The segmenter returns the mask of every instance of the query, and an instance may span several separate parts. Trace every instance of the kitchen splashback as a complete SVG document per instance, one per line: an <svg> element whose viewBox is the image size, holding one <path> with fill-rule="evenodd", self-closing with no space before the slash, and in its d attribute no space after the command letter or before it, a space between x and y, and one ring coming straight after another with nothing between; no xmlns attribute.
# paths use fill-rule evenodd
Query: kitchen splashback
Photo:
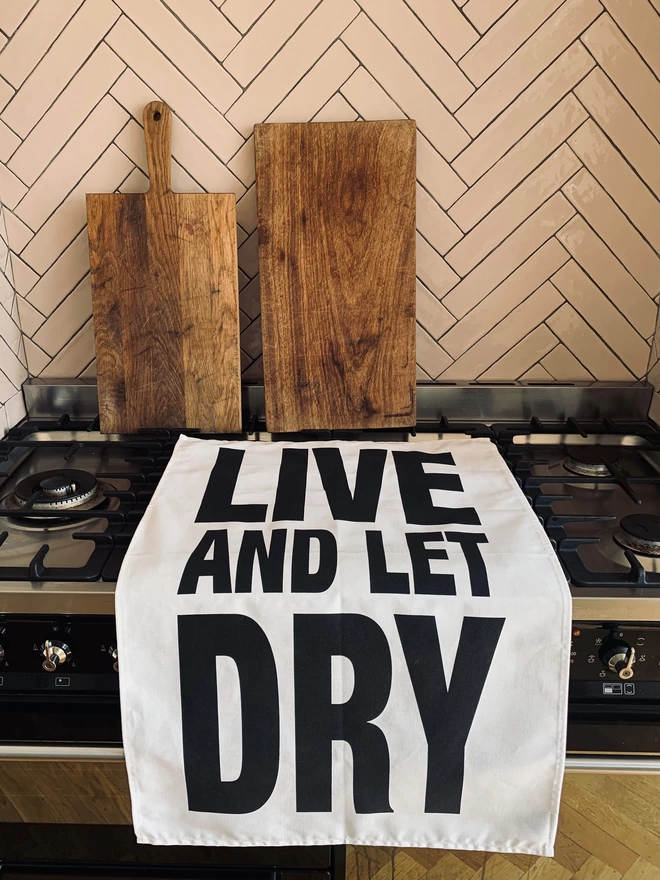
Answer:
<svg viewBox="0 0 660 880"><path fill-rule="evenodd" d="M62 377L95 375L84 196L88 191L142 191L148 187L140 121L143 105L159 96L175 111L173 185L179 191L235 191L238 202L242 362L246 379L262 374L252 125L262 121L345 120L412 117L418 124L417 360L419 380L625 380L646 375L657 310L653 298L660 289L660 0L278 0L11 0L0 4L0 196L5 208L13 273L29 371L33 376Z"/></svg>
<svg viewBox="0 0 660 880"><path fill-rule="evenodd" d="M7 429L17 423L26 414L21 387L28 375L24 343L21 334L18 311L18 299L14 286L11 259L7 242L8 238L4 210L0 204L0 438L4 435Z"/></svg>
<svg viewBox="0 0 660 880"><path fill-rule="evenodd" d="M659 311L655 334L651 344L651 351L649 363L649 367L648 380L653 383L655 390L650 410L650 415L656 422L660 423L660 313Z"/></svg>

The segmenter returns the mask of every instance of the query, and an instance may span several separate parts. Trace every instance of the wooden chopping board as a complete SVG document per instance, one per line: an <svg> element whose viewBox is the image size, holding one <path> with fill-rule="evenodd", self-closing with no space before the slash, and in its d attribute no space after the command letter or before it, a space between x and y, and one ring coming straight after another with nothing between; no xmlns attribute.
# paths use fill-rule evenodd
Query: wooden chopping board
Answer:
<svg viewBox="0 0 660 880"><path fill-rule="evenodd" d="M156 101L146 106L143 119L151 190L138 194L87 194L87 207L101 431L112 433L134 432L144 428L197 428L204 432L239 432L241 428L241 406L235 194L180 194L171 190L171 114L168 106Z"/></svg>
<svg viewBox="0 0 660 880"><path fill-rule="evenodd" d="M259 124L254 129L255 144L264 376L267 426L270 431L404 427L416 422L415 307L415 228L416 126L412 120L345 123Z"/></svg>

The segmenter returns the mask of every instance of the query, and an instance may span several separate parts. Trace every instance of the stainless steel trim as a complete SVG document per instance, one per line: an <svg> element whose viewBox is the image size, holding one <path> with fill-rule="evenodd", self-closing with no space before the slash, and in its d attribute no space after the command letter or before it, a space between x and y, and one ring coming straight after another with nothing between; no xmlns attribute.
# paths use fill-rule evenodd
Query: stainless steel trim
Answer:
<svg viewBox="0 0 660 880"><path fill-rule="evenodd" d="M113 615L115 611L114 599L116 584L103 582L26 582L0 581L0 613L15 614L58 614Z"/></svg>
<svg viewBox="0 0 660 880"><path fill-rule="evenodd" d="M40 582L0 581L0 613L25 614L115 614L114 600L116 584L111 582ZM572 620L577 621L609 621L644 622L660 621L660 589L644 588L632 589L609 589L599 593L593 589L572 587Z"/></svg>
<svg viewBox="0 0 660 880"><path fill-rule="evenodd" d="M74 761L119 762L124 761L124 749L119 747L28 745L0 745L0 760L43 761ZM645 774L660 774L660 756L624 757L603 756L595 755L566 755L565 773Z"/></svg>
<svg viewBox="0 0 660 880"><path fill-rule="evenodd" d="M660 589L650 587L634 589L604 589L600 594L595 589L571 587L572 597L572 620L577 621L603 621L650 622L660 621Z"/></svg>
<svg viewBox="0 0 660 880"><path fill-rule="evenodd" d="M53 380L34 378L27 380L23 385L23 392L29 419L51 419L67 413L74 419L94 418L98 413L98 396L96 380L70 379Z"/></svg>
<svg viewBox="0 0 660 880"><path fill-rule="evenodd" d="M522 383L483 385L475 383L458 383L454 385L418 385L417 390L417 416L419 421L437 420L443 415L449 419L486 422L528 421L534 416L541 420L553 421L564 420L571 416L578 420L597 420L608 416L615 419L646 419L652 398L652 387L645 383L578 383L567 385L556 383L546 385Z"/></svg>
<svg viewBox="0 0 660 880"><path fill-rule="evenodd" d="M120 747L78 746L31 745L0 745L0 760L43 761L77 761L116 762L124 761L124 750Z"/></svg>
<svg viewBox="0 0 660 880"><path fill-rule="evenodd" d="M629 383L522 383L482 384L474 382L444 384L423 384L417 386L417 421L438 421L442 415L449 419L486 422L528 421L532 416L551 421L563 420L570 416L582 420L599 419L608 416L617 419L645 419L648 415L653 392L652 385L643 382ZM22 386L30 419L51 418L67 413L75 418L93 418L99 413L96 380L52 380L32 378ZM264 418L264 387L256 384L243 386L243 410L246 420L255 415Z"/></svg>
<svg viewBox="0 0 660 880"><path fill-rule="evenodd" d="M566 755L565 773L590 773L619 774L660 775L660 756L622 757L591 755Z"/></svg>
<svg viewBox="0 0 660 880"><path fill-rule="evenodd" d="M653 393L653 387L646 382L626 383L595 383L549 384L516 382L499 384L482 384L474 382L459 382L450 384L417 384L417 422L437 421L444 415L447 419L484 422L489 424L513 421L529 421L532 416L549 421L565 420L569 416L579 420L601 419L608 416L614 419L647 419ZM243 410L246 417L256 414L262 419L265 413L263 385L243 385Z"/></svg>

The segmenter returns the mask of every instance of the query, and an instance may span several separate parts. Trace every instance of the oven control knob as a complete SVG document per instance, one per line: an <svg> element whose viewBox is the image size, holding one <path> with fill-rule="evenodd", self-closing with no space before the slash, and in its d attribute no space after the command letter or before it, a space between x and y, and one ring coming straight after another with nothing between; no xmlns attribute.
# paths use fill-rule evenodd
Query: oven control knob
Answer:
<svg viewBox="0 0 660 880"><path fill-rule="evenodd" d="M0 662L1 664L4 660L5 656L5 649L1 642L0 644Z"/></svg>
<svg viewBox="0 0 660 880"><path fill-rule="evenodd" d="M68 661L71 656L71 648L64 642L52 639L47 639L41 647L42 654L45 658L42 664L43 669L48 672L53 672L60 666Z"/></svg>
<svg viewBox="0 0 660 880"><path fill-rule="evenodd" d="M624 642L618 642L607 646L602 656L602 660L605 666L612 672L617 674L621 679L626 680L631 679L634 673L632 668L636 660L636 653L635 648Z"/></svg>
<svg viewBox="0 0 660 880"><path fill-rule="evenodd" d="M114 661L113 666L114 671L118 673L118 649L114 646L109 647L109 653L111 657L112 657Z"/></svg>

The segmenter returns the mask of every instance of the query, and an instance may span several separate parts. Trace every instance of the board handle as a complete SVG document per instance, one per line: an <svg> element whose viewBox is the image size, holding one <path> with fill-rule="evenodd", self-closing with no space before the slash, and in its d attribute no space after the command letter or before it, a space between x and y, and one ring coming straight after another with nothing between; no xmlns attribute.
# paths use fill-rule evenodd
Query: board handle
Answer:
<svg viewBox="0 0 660 880"><path fill-rule="evenodd" d="M171 147L171 111L165 103L154 101L145 106L143 113L143 121L150 186L149 192L160 195L171 191L171 166L172 162Z"/></svg>

